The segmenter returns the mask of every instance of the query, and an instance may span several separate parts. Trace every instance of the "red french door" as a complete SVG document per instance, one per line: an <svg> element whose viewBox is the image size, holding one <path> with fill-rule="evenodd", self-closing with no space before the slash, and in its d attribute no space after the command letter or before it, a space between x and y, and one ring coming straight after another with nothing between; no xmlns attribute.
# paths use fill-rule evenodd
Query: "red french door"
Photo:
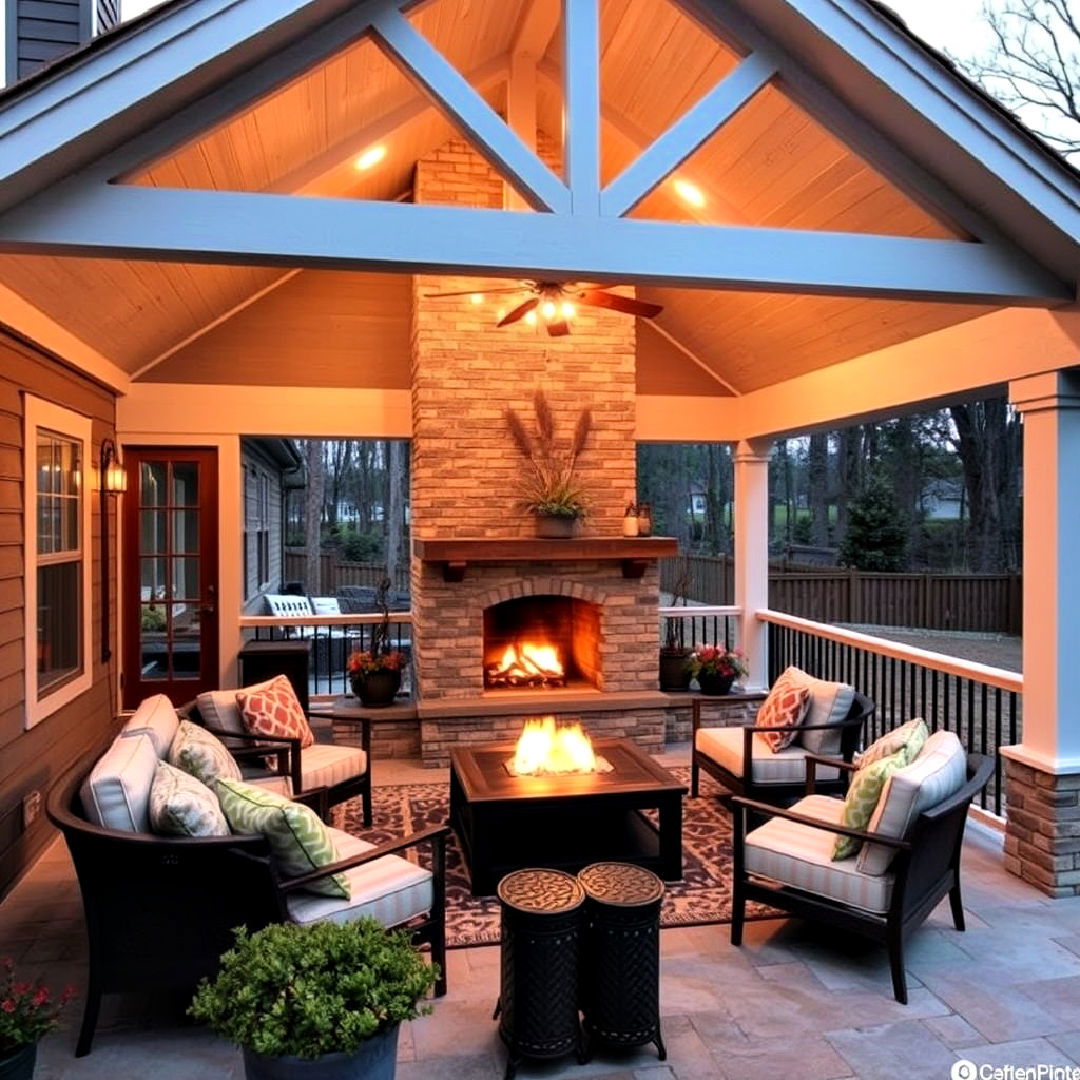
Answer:
<svg viewBox="0 0 1080 1080"><path fill-rule="evenodd" d="M131 482L124 503L123 540L124 581L122 593L123 657L123 702L128 709L150 694L165 693L177 706L218 685L217 451L213 449L125 447L125 460Z"/></svg>

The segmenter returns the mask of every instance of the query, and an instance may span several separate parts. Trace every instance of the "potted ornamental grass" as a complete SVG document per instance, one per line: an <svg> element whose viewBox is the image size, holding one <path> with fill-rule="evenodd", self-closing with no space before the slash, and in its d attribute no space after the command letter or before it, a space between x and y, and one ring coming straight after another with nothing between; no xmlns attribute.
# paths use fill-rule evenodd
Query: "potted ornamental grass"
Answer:
<svg viewBox="0 0 1080 1080"><path fill-rule="evenodd" d="M535 433L530 433L520 416L513 408L505 410L505 418L514 443L527 464L523 482L522 508L535 517L537 537L546 538L570 538L577 535L588 511L584 492L576 476L578 461L587 444L592 428L592 415L588 408L581 409L570 443L563 446L556 436L554 414L543 390L538 388L534 393Z"/></svg>
<svg viewBox="0 0 1080 1080"><path fill-rule="evenodd" d="M345 662L353 693L365 708L389 707L393 702L402 682L402 671L407 662L406 654L390 647L389 616L389 593L392 583L388 577L380 582L376 592L376 602L382 612L382 620L373 627L370 649L354 651Z"/></svg>
<svg viewBox="0 0 1080 1080"><path fill-rule="evenodd" d="M688 667L692 677L697 679L701 693L709 695L723 695L729 693L736 679L747 676L749 670L744 652L740 648L731 649L726 646L714 646L704 645L692 651L688 663Z"/></svg>
<svg viewBox="0 0 1080 1080"><path fill-rule="evenodd" d="M35 1069L38 1041L57 1026L62 1009L75 994L74 987L68 987L56 998L47 986L17 979L13 960L7 958L0 961L0 1080L31 1080Z"/></svg>
<svg viewBox="0 0 1080 1080"><path fill-rule="evenodd" d="M214 979L201 981L188 1013L242 1048L246 1080L391 1080L395 1076L399 1025L431 1010L419 1004L438 979L437 966L427 964L406 930L388 931L370 917L344 923L275 924L253 933L242 927L236 930L236 944L222 956L220 970Z"/></svg>

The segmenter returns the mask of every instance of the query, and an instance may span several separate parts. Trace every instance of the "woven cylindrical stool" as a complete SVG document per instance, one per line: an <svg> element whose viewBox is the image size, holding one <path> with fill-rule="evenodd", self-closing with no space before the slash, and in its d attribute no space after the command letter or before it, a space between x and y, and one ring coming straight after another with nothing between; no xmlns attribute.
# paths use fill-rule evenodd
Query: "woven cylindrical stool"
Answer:
<svg viewBox="0 0 1080 1080"><path fill-rule="evenodd" d="M577 989L583 889L572 875L555 870L525 869L504 876L496 890L501 906L501 970L500 993L495 1015L500 1018L499 1034L510 1051L505 1080L512 1079L522 1058L556 1058L575 1050L581 1058L582 1044L577 1003Z"/></svg>
<svg viewBox="0 0 1080 1080"><path fill-rule="evenodd" d="M579 998L589 1050L594 1039L624 1048L654 1043L661 1061L666 1059L666 1050L661 1035L659 1009L659 920L664 885L654 873L633 865L609 862L592 864L578 873L578 880L585 892L585 932L582 956Z"/></svg>

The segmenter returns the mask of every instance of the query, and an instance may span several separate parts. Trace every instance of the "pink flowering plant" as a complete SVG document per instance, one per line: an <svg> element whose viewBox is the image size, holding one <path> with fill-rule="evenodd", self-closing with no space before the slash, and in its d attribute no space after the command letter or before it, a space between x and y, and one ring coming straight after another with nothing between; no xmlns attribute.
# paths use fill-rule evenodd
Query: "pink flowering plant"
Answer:
<svg viewBox="0 0 1080 1080"><path fill-rule="evenodd" d="M749 671L745 653L739 648L731 649L706 645L702 645L693 651L687 663L694 678L700 675L738 678L746 676Z"/></svg>
<svg viewBox="0 0 1080 1080"><path fill-rule="evenodd" d="M355 651L347 658L347 670L350 675L365 675L384 670L399 671L405 666L406 660L405 654L399 651L391 651L379 653L366 650Z"/></svg>
<svg viewBox="0 0 1080 1080"><path fill-rule="evenodd" d="M57 1025L61 1011L76 993L74 987L68 987L55 999L48 987L28 981L16 981L14 960L6 958L0 961L0 1059L9 1056L27 1044L35 1043Z"/></svg>

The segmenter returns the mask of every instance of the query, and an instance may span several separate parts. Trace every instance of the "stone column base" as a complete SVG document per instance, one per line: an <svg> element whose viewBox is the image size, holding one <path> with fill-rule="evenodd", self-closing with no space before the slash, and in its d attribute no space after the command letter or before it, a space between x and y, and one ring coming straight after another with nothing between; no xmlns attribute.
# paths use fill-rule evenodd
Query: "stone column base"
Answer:
<svg viewBox="0 0 1080 1080"><path fill-rule="evenodd" d="M1005 842L1005 868L1055 898L1080 895L1080 774L1056 775L1028 764L1005 758L1007 818Z"/></svg>

